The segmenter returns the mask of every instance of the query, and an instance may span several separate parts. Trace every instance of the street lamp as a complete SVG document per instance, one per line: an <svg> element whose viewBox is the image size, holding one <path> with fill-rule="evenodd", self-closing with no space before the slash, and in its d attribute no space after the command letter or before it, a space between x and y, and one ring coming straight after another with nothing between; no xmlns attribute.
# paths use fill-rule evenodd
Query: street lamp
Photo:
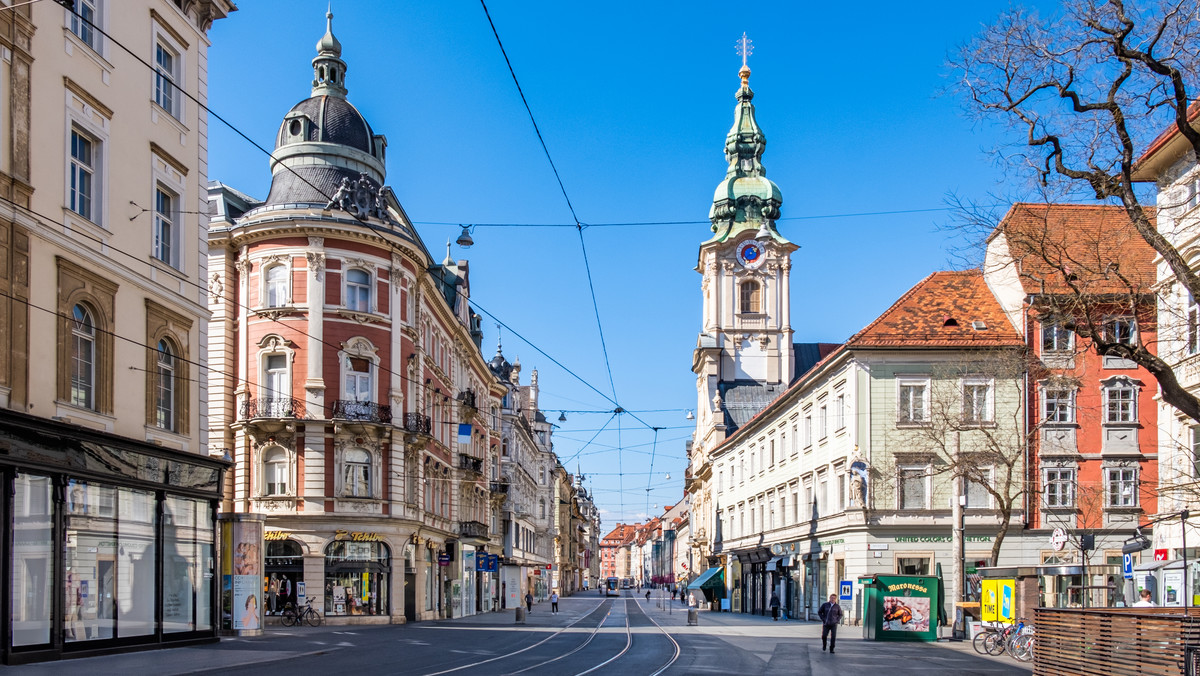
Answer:
<svg viewBox="0 0 1200 676"><path fill-rule="evenodd" d="M470 233L470 226L463 226L462 231L456 242L461 248L470 248L474 243Z"/></svg>

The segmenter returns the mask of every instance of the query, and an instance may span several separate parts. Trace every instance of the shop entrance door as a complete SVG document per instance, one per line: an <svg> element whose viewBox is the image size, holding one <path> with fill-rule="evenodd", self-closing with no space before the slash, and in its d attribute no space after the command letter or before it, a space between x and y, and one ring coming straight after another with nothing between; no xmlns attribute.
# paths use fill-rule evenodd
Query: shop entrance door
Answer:
<svg viewBox="0 0 1200 676"><path fill-rule="evenodd" d="M404 597L404 613L407 622L414 622L417 620L416 609L416 593L417 581L415 572L407 569L405 574Z"/></svg>

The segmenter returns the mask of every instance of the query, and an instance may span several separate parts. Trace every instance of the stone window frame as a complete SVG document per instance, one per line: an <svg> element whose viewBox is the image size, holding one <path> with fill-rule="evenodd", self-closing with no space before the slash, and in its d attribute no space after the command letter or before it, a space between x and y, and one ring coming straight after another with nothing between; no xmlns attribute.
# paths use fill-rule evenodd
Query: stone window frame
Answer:
<svg viewBox="0 0 1200 676"><path fill-rule="evenodd" d="M295 451L278 442L264 443L256 449L255 467L259 469L256 479L255 493L258 497L270 499L287 498L293 498L297 496L297 459ZM267 465L268 455L277 450L283 455L287 481L287 486L283 492L275 493L267 493Z"/></svg>
<svg viewBox="0 0 1200 676"><path fill-rule="evenodd" d="M64 28L66 33L71 36L74 41L86 47L103 59L107 51L107 42L103 34L97 28L107 31L107 0L79 0L79 5L89 5L93 12L91 23L96 27L88 26L72 11L64 8ZM86 30L92 34L90 41L82 35ZM81 8L76 9L82 14Z"/></svg>
<svg viewBox="0 0 1200 676"><path fill-rule="evenodd" d="M292 387L294 378L294 362L296 354L295 345L278 334L271 333L265 336L258 344L258 349L255 356L258 380L256 384L258 398L275 400L290 399L295 399ZM267 356L284 355L287 372L286 381L289 387L287 394L267 391ZM254 398L253 391L250 398Z"/></svg>
<svg viewBox="0 0 1200 676"><path fill-rule="evenodd" d="M157 431L163 431L186 436L190 430L190 365L191 345L189 339L193 324L192 320L146 298L146 426ZM158 369L158 345L164 339L177 350L175 357L175 389L174 414L175 420L173 428L165 428L158 425L157 417Z"/></svg>
<svg viewBox="0 0 1200 676"><path fill-rule="evenodd" d="M380 358L378 350L369 339L361 336L356 336L341 344L342 349L338 351L339 371L339 386L340 400L352 400L347 396L346 379L350 372L349 359L354 358L366 359L370 364L369 381L370 379L369 397L366 403L378 403L379 399L378 393L380 382Z"/></svg>
<svg viewBox="0 0 1200 676"><path fill-rule="evenodd" d="M1139 422L1139 401L1142 384L1133 378L1123 375L1118 375L1100 381L1100 386L1102 398L1102 424L1106 426L1127 427L1137 426ZM1109 398L1110 393L1118 389L1131 391L1129 419L1114 420L1110 418Z"/></svg>
<svg viewBox="0 0 1200 676"><path fill-rule="evenodd" d="M1076 384L1059 379L1053 380L1043 380L1038 382L1038 388L1040 397L1039 416L1043 424L1049 426L1077 426L1077 396L1078 388ZM1049 396L1050 392L1067 392L1066 408L1068 420L1050 419L1047 406L1050 400Z"/></svg>
<svg viewBox="0 0 1200 676"><path fill-rule="evenodd" d="M1042 502L1044 508L1052 510L1063 509L1075 509L1077 500L1076 491L1076 486L1078 479L1078 468L1072 464L1071 466L1047 466L1042 468L1042 486L1045 497ZM1067 493L1057 504L1050 504L1051 489L1051 473L1056 473L1053 483L1064 488Z"/></svg>
<svg viewBox="0 0 1200 676"><path fill-rule="evenodd" d="M895 377L896 389L896 427L922 427L930 424L931 377L927 375L910 374ZM922 399L919 418L912 415L907 415L902 406L902 393L905 387L922 387Z"/></svg>
<svg viewBox="0 0 1200 676"><path fill-rule="evenodd" d="M181 35L164 22L155 11L151 17L152 34L150 58L146 60L154 66L151 82L151 102L181 124L185 124L185 86L186 82L188 45ZM173 89L169 106L164 106L159 97L159 88L158 51L160 47L174 58L169 78Z"/></svg>
<svg viewBox="0 0 1200 676"><path fill-rule="evenodd" d="M64 121L63 136L64 140L63 159L63 212L65 217L76 223L85 223L107 230L108 179L109 135L114 112L76 83L64 78ZM71 133L78 133L88 138L93 143L92 176L92 187L90 216L84 216L73 209L71 199L72 158Z"/></svg>
<svg viewBox="0 0 1200 676"><path fill-rule="evenodd" d="M57 371L57 403L77 409L81 408L71 403L70 364L71 355L72 311L75 305L82 305L91 311L95 326L94 387L93 407L88 410L105 415L112 415L114 400L114 356L115 298L118 288L117 284L61 256L56 256L58 282L57 299L57 350L59 367Z"/></svg>
<svg viewBox="0 0 1200 676"><path fill-rule="evenodd" d="M931 509L932 493L932 467L930 462L908 462L899 464L896 468L896 509L902 511L918 511ZM921 471L921 477L924 481L924 505L919 507L905 507L904 502L904 472Z"/></svg>
<svg viewBox="0 0 1200 676"><path fill-rule="evenodd" d="M351 312L372 313L377 305L375 289L375 276L372 270L365 265L357 264L350 264L341 271L342 295L342 307ZM355 271L362 272L367 276L366 289L366 308L350 307L350 292L351 288L350 273ZM357 289L360 284L353 284Z"/></svg>
<svg viewBox="0 0 1200 676"><path fill-rule="evenodd" d="M150 148L152 177L149 194L150 208L149 213L152 219L152 227L150 247L152 260L180 271L184 269L185 243L189 240L185 235L184 205L187 199L187 183L188 167L167 153L156 144L151 143ZM160 257L157 242L159 212L158 211L158 192L164 193L172 200L170 219L172 226L171 238L167 244L170 254L167 258Z"/></svg>
<svg viewBox="0 0 1200 676"><path fill-rule="evenodd" d="M738 283L739 298L738 307L739 314L763 314L763 293L764 285L758 279L746 279Z"/></svg>
<svg viewBox="0 0 1200 676"><path fill-rule="evenodd" d="M1136 464L1128 463L1129 464L1107 465L1102 468L1103 475L1104 497L1103 503L1106 510L1136 509L1140 507L1140 497L1139 493L1141 474L1140 469ZM1129 504L1117 504L1113 502L1114 496L1113 489L1115 484L1119 487L1123 486L1128 482L1132 488ZM1132 478L1127 480L1122 476L1126 472L1132 473ZM1118 473L1114 482L1114 472ZM1120 496L1124 496L1123 490Z"/></svg>

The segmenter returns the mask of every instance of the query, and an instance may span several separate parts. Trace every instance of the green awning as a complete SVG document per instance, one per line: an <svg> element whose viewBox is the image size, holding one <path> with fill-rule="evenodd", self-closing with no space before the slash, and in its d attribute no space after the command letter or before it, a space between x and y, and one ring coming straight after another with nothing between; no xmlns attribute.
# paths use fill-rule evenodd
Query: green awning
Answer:
<svg viewBox="0 0 1200 676"><path fill-rule="evenodd" d="M714 590L724 590L723 572L723 568L718 566L707 570L688 585L687 589Z"/></svg>

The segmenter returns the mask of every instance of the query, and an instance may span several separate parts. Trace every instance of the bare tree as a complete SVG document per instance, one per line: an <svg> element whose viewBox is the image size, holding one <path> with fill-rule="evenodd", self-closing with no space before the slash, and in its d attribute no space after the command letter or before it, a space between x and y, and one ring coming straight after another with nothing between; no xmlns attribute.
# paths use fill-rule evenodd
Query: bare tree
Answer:
<svg viewBox="0 0 1200 676"><path fill-rule="evenodd" d="M1023 8L1009 10L951 58L956 87L976 118L1004 122L1021 135L1023 149L1004 156L1008 162L1031 170L1043 190L1051 194L1093 198L1103 204L1119 205L1138 236L1158 254L1176 280L1196 298L1200 298L1200 276L1190 268L1184 255L1156 229L1154 207L1144 204L1134 178L1136 162L1159 132L1174 127L1200 157L1200 132L1191 126L1198 109L1191 105L1200 63L1200 9L1195 1L1156 0L1134 6L1121 0L1066 0L1060 15L1046 18ZM1147 369L1159 381L1163 400L1200 422L1200 398L1179 384L1171 366L1148 346L1115 340L1091 319L1093 313L1046 306L1044 312L1057 312L1079 321L1073 328L1101 354L1119 355ZM1140 281L1126 278L1116 254L1096 271L1124 288L1122 295L1134 311L1147 290ZM1078 284L1071 264L1046 256L1057 279L1080 304L1089 292Z"/></svg>
<svg viewBox="0 0 1200 676"><path fill-rule="evenodd" d="M917 454L928 458L932 474L963 480L963 493L970 494L969 486L974 486L990 495L991 509L997 517L998 529L992 544L991 561L995 565L1014 518L1023 510L1027 488L1025 458L1038 427L1027 430L1025 376L1029 367L1024 350L1010 348L984 352L938 366L931 374L928 418L922 425L905 428L900 436L906 454ZM969 508L980 509L979 505L967 504Z"/></svg>

